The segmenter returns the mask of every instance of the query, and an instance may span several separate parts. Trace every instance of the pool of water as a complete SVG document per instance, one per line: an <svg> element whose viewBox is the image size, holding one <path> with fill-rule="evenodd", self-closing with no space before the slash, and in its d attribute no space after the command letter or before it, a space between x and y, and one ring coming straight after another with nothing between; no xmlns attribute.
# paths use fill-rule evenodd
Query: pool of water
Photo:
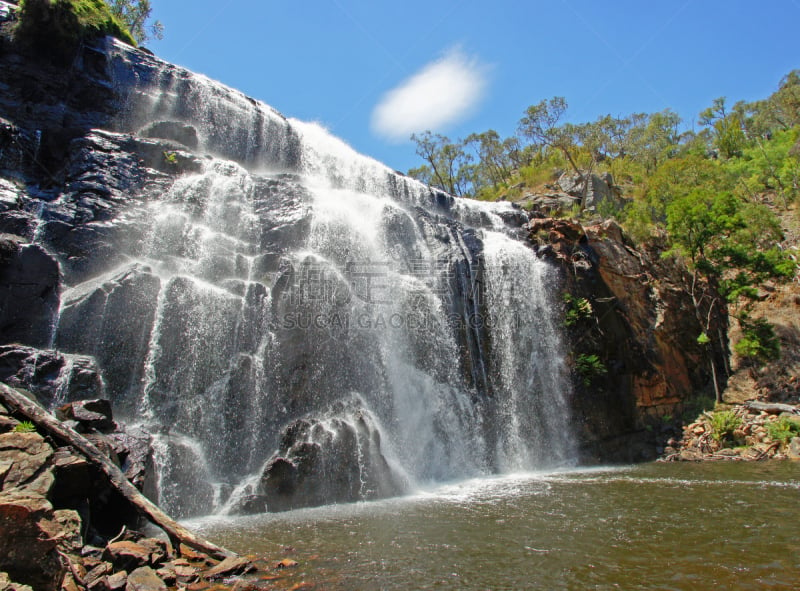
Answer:
<svg viewBox="0 0 800 591"><path fill-rule="evenodd" d="M694 589L712 586L721 589L800 589L800 463L760 463L652 464L629 467L511 475L439 486L402 498L237 518L208 518L190 523L209 538L239 552L278 556L287 554L300 563L296 576L323 589L361 590L406 589Z"/></svg>

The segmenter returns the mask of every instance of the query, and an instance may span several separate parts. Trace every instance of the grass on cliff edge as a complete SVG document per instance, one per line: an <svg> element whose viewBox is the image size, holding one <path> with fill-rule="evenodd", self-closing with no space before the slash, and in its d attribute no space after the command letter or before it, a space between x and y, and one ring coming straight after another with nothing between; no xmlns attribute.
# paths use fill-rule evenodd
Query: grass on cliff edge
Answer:
<svg viewBox="0 0 800 591"><path fill-rule="evenodd" d="M20 41L27 42L39 48L46 47L60 53L70 53L81 41L106 35L110 35L133 46L137 45L129 31L111 12L107 4L102 0L22 0L20 4L19 23L16 35Z"/></svg>

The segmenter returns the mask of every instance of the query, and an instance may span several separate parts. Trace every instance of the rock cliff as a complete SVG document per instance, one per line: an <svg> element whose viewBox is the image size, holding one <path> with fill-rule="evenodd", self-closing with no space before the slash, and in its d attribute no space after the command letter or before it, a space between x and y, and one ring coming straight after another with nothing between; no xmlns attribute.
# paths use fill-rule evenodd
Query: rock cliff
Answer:
<svg viewBox="0 0 800 591"><path fill-rule="evenodd" d="M528 224L530 238L540 255L560 264L564 278L564 291L571 296L564 304L576 385L573 408L582 425L581 439L583 454L597 460L634 461L653 458L661 452L667 440L678 432L680 415L693 398L703 394L714 395L712 363L721 389L725 387L728 319L724 308L711 317L710 334L721 335L712 346L702 346L696 339L705 330L696 315L690 295L691 276L680 261L665 256L657 244L637 249L613 220L584 225L564 219L534 219ZM586 303L583 312L578 307L580 301ZM585 361L593 356L597 359L594 363Z"/></svg>

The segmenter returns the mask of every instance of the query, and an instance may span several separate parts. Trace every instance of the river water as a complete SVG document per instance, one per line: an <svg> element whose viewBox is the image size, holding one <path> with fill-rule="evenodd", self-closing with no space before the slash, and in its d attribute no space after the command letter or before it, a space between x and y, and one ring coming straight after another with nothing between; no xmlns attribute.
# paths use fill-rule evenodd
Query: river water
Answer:
<svg viewBox="0 0 800 591"><path fill-rule="evenodd" d="M522 474L461 482L419 491L407 497L246 517L197 519L190 524L210 538L238 552L291 557L299 562L294 579L313 583L317 589L366 590L401 589L665 589L800 589L800 463L778 463L648 464L639 466Z"/></svg>

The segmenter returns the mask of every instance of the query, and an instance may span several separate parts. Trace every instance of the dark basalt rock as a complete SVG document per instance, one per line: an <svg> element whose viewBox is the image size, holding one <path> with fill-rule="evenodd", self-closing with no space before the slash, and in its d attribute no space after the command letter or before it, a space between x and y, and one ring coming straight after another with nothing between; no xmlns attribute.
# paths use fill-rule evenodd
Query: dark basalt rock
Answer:
<svg viewBox="0 0 800 591"><path fill-rule="evenodd" d="M381 449L380 434L370 414L356 405L340 405L325 419L308 418L295 421L283 429L280 450L267 462L256 491L243 497L235 506L233 513L248 513L266 511L279 511L334 502L348 502L386 497L400 494L408 487L391 469Z"/></svg>
<svg viewBox="0 0 800 591"><path fill-rule="evenodd" d="M42 350L20 345L0 345L0 380L14 387L25 389L35 394L45 406L51 406L58 401L72 401L87 398L96 398L103 395L104 389L99 370L92 357L66 354L51 350Z"/></svg>
<svg viewBox="0 0 800 591"><path fill-rule="evenodd" d="M150 481L154 473L152 441L152 435L140 427L134 427L126 425L119 425L117 430L107 435L109 441L120 462L120 467L128 480L134 484L139 490L151 492Z"/></svg>
<svg viewBox="0 0 800 591"><path fill-rule="evenodd" d="M50 340L55 316L58 309L59 268L57 262L40 245L26 244L25 240L18 237L3 235L0 239L0 344L16 342L39 347L47 345Z"/></svg>
<svg viewBox="0 0 800 591"><path fill-rule="evenodd" d="M161 281L148 266L132 264L106 276L102 276L65 292L63 296L56 341L57 348L64 351L79 351L92 354L103 371L106 381L106 391L118 410L124 413L131 410L135 401L139 379L143 374L148 342L152 329Z"/></svg>
<svg viewBox="0 0 800 591"><path fill-rule="evenodd" d="M107 432L115 428L115 424L113 419L111 405L109 401L104 399L91 399L67 403L57 408L55 414L58 419L62 421L66 421L70 420L78 422L85 429L95 429L102 432Z"/></svg>

